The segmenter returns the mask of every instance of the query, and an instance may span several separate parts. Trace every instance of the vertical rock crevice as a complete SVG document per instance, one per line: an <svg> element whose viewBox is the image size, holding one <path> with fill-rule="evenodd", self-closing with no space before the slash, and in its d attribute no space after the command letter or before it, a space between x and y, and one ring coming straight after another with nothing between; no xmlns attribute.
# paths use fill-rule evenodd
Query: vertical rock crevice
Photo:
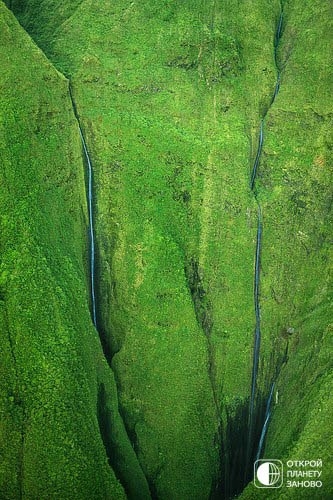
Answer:
<svg viewBox="0 0 333 500"><path fill-rule="evenodd" d="M190 292L197 321L200 327L201 327L207 338L209 338L212 330L213 322L212 306L207 295L207 292L204 287L203 280L202 271L197 260L192 257L185 266L185 274Z"/></svg>
<svg viewBox="0 0 333 500"><path fill-rule="evenodd" d="M204 285L203 272L199 265L199 261L194 258L189 258L185 266L185 273L188 289L189 289L197 322L206 337L208 357L208 374L211 386L214 403L216 411L217 425L217 431L215 439L220 449L220 456L221 454L221 436L222 428L221 411L215 380L215 372L213 346L211 340L211 333L213 325L213 312L212 305ZM218 488L218 484L212 486L212 496Z"/></svg>
<svg viewBox="0 0 333 500"><path fill-rule="evenodd" d="M110 393L104 383L100 383L98 387L97 415L100 432L110 467L114 471L116 476L123 486L127 496L131 500L149 500L152 496L150 492L148 483L137 459L134 449L128 439L126 431L118 409L111 397Z"/></svg>

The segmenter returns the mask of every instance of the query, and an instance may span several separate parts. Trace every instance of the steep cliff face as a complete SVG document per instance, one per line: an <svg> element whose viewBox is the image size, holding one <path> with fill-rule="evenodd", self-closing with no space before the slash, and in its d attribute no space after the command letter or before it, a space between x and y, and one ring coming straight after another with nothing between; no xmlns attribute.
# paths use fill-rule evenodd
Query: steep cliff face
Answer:
<svg viewBox="0 0 333 500"><path fill-rule="evenodd" d="M15 0L8 5L47 57L35 46L5 7L1 8L4 54L15 53L16 62L4 56L3 132L4 177L1 300L8 349L4 406L15 457L7 457L17 481L10 499L23 487L23 496L44 498L47 484L65 498L77 490L80 498L121 498L124 493L117 476L130 498L195 499L230 497L241 492L252 476L252 463L257 453L270 386L275 383L264 455L281 459L322 458L325 465L324 487L330 491L328 433L330 360L329 255L331 195L329 127L331 123L329 49L331 12L329 2L269 2L261 0L221 2L90 2ZM72 94L93 165L96 250L97 331L91 325L84 167L78 130L64 75L71 81ZM258 368L253 368L255 318L254 287L258 202L261 208L262 236L259 257L260 346ZM252 191L251 176L262 128L261 154ZM251 484L242 494L242 499L256 496ZM28 442L34 451L36 466L25 450ZM304 493L290 489L284 494L297 498ZM253 415L249 416L251 385L253 389ZM89 476L95 477L89 487L84 483ZM43 478L36 487L34 478L39 475ZM55 480L48 478L52 466Z"/></svg>
<svg viewBox="0 0 333 500"><path fill-rule="evenodd" d="M2 346L1 361L1 448L0 498L127 498L108 463L104 445L107 439L117 443L113 448L113 456L118 458L116 470L118 478L124 474L124 464L144 492L145 480L140 479L141 472L118 412L115 382L103 355L99 340L90 323L87 266L86 228L87 224L84 171L79 134L68 93L68 82L49 62L2 4L0 8L1 38L1 122L1 253L0 298ZM103 418L102 404L108 411L107 419Z"/></svg>
<svg viewBox="0 0 333 500"><path fill-rule="evenodd" d="M284 8L283 33L277 55L281 71L280 91L266 118L263 157L259 172L258 190L264 216L264 230L262 258L261 300L262 328L261 367L259 371L261 388L275 380L274 369L281 367L274 393L274 403L264 456L288 460L323 458L322 478L325 489L321 492L286 490L285 497L324 498L333 490L330 467L329 451L332 447L332 439L329 435L329 415L332 410L332 400L327 391L331 383L332 371L330 356L332 333L330 291L332 287L331 275L332 255L331 251L332 225L332 175L329 166L332 161L331 123L332 117L332 102L329 93L331 73L328 62L330 57L330 31L332 12L331 5L314 2L300 5L296 2L286 2ZM267 498L267 493L251 486L241 498ZM286 357L281 355L281 346L287 345Z"/></svg>

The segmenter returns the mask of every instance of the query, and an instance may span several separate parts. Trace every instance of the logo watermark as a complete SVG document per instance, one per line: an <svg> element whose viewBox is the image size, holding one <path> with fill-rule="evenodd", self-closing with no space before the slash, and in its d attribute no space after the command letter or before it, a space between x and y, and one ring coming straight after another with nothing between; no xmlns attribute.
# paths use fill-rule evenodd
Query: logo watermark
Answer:
<svg viewBox="0 0 333 500"><path fill-rule="evenodd" d="M254 483L257 488L281 488L283 485L287 488L320 488L323 486L322 477L322 459L310 460L287 460L284 466L281 460L273 459L261 459L254 462Z"/></svg>
<svg viewBox="0 0 333 500"><path fill-rule="evenodd" d="M256 487L261 488L280 488L283 483L283 465L280 460L272 459L267 460L256 460L254 467L254 483Z"/></svg>

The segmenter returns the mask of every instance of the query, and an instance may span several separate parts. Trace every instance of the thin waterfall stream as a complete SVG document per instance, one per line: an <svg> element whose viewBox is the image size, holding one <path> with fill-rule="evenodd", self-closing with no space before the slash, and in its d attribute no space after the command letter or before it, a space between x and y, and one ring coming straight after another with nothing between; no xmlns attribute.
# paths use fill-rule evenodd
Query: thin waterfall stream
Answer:
<svg viewBox="0 0 333 500"><path fill-rule="evenodd" d="M257 232L255 258L254 279L254 298L255 320L254 342L252 372L250 400L249 405L248 427L247 450L247 469L249 469L251 457L255 445L254 430L255 409L256 391L260 352L261 333L260 294L260 271L261 267L260 263L262 243L263 223L263 219L262 208L260 203L256 186L257 175L261 157L264 140L264 129L265 119L279 92L281 80L281 70L279 66L277 51L282 34L283 16L283 7L281 3L281 8L274 41L274 60L277 71L277 75L274 92L269 107L261 118L257 151L252 170L250 181L250 188L253 194L258 208L257 223ZM256 453L255 459L260 458L264 443L272 411L271 408L273 394L276 382L276 376L274 380L271 384L269 394L267 400L264 420Z"/></svg>
<svg viewBox="0 0 333 500"><path fill-rule="evenodd" d="M92 166L86 143L80 124L79 125L79 130L83 148L88 168L88 204L89 226L90 248L90 265L91 287L92 316L92 319L95 327L97 327L96 306L95 279L95 247L94 232L93 209L93 175Z"/></svg>
<svg viewBox="0 0 333 500"><path fill-rule="evenodd" d="M77 121L84 154L87 167L87 193L88 213L89 225L88 229L89 233L89 260L90 282L91 313L93 324L97 328L96 296L95 279L95 246L94 227L93 204L93 171L92 164L78 114L72 91L71 84L69 84L69 92L75 116Z"/></svg>
<svg viewBox="0 0 333 500"><path fill-rule="evenodd" d="M94 186L93 167L74 98L70 81L69 83L69 92L75 117L77 121L84 156L87 168L86 193L87 197L89 228L88 226L89 240L89 257L90 287L91 319L99 335L105 357L111 369L110 358L103 342L103 338L101 325L98 325L97 318L96 284L95 273L95 256L96 252L95 247L94 220ZM110 418L107 412L104 386L101 385L99 395L99 420L100 430L109 464L114 471L119 481L123 484L125 491L132 492L133 485L128 473L122 468L122 464L117 461L117 451L115 454L112 449L112 440L109 435L108 425L104 422ZM142 482L143 490L134 497L141 498L151 498L150 486L138 459L135 450L134 452L138 465L139 474L142 474ZM126 426L126 421L120 407L118 407L119 414L124 426L124 431L128 438L131 443L130 434ZM133 498L132 493L129 493L129 498Z"/></svg>
<svg viewBox="0 0 333 500"><path fill-rule="evenodd" d="M266 406L264 421L260 437L257 451L255 459L257 460L260 458L265 438L271 415L271 406L275 385L275 381L271 384L271 388L269 394L269 395Z"/></svg>

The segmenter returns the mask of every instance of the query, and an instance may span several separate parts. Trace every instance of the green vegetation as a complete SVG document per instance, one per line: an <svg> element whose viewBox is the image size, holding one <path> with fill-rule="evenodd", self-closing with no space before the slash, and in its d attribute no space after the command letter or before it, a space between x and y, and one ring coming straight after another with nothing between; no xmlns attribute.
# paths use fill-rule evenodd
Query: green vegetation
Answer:
<svg viewBox="0 0 333 500"><path fill-rule="evenodd" d="M127 498L108 464L97 419L98 387L103 382L109 401L113 433L117 434L118 448L115 452L119 457L126 456L126 466L133 477L138 477L140 469L126 434L117 409L116 390L112 373L107 367L96 333L91 325L87 298L86 253L86 206L81 148L77 125L74 120L66 82L24 32L10 13L1 5L1 40L2 66L1 89L1 252L0 297L2 345L1 376L1 443L0 498L80 498L84 499ZM144 492L145 482L143 477L137 481Z"/></svg>
<svg viewBox="0 0 333 500"><path fill-rule="evenodd" d="M249 184L261 119L270 105L277 73L274 57L274 38L281 3L262 0L129 2L125 1L13 0L10 6L23 28L1 2L0 6L1 74L0 150L1 156L0 318L3 335L1 410L3 423L1 430L0 496L7 499L26 498L96 499L111 498L208 499L218 484L219 492L237 490L226 471L241 466L251 381L254 323L253 282L257 208ZM277 57L282 69L281 89L265 120L263 156L258 171L258 195L263 209L263 239L261 285L262 336L257 401L258 413L288 347L288 360L282 366L274 396L275 403L264 455L281 459L324 459L323 496L331 490L329 418L333 401L329 393L331 325L329 269L333 260L329 252L331 193L329 130L331 126L329 43L331 31L328 0L284 3L283 31ZM98 327L104 350L90 320L86 197L81 145L65 78L70 78L77 110L93 163L95 227L98 259ZM250 484L240 498L261 498ZM303 491L288 490L285 498L302 498Z"/></svg>

